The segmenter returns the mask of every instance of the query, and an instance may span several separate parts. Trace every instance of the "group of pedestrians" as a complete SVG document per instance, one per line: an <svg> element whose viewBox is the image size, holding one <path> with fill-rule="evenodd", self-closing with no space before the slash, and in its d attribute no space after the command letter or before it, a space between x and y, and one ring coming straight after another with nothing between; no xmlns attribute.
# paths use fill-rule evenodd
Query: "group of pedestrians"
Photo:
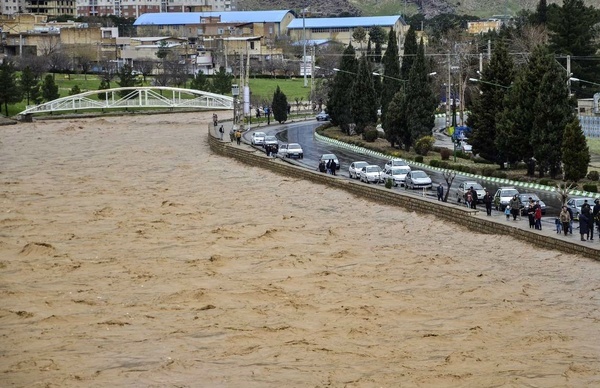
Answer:
<svg viewBox="0 0 600 388"><path fill-rule="evenodd" d="M319 161L318 171L329 174L334 175L336 175L337 165L337 163L332 159L331 159L326 162L323 160Z"/></svg>
<svg viewBox="0 0 600 388"><path fill-rule="evenodd" d="M529 200L526 211L528 217L530 229L542 230L541 220L542 216L542 211L541 206L539 200L535 201L530 197Z"/></svg>
<svg viewBox="0 0 600 388"><path fill-rule="evenodd" d="M581 241L594 241L594 225L598 231L598 235L600 235L600 199L595 199L593 208L586 199L581 207L581 211L579 215L579 230ZM570 233L572 236L573 224L573 213L570 207L563 206L559 215L557 226L557 233L563 232L565 236Z"/></svg>

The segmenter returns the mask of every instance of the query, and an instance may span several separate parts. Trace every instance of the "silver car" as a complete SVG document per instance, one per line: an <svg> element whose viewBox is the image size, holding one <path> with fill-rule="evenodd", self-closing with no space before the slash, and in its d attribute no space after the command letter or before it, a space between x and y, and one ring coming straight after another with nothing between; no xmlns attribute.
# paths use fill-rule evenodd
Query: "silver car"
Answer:
<svg viewBox="0 0 600 388"><path fill-rule="evenodd" d="M410 168L407 162L403 159L398 158L394 158L387 161L384 167L384 169L394 167L408 167L410 170Z"/></svg>
<svg viewBox="0 0 600 388"><path fill-rule="evenodd" d="M406 166L402 167L398 167L384 168L382 175L382 179L384 183L389 179L392 179L393 185L396 186L404 186L406 177L406 175L410 172L410 168Z"/></svg>
<svg viewBox="0 0 600 388"><path fill-rule="evenodd" d="M265 140L266 134L265 132L255 132L252 134L251 143L253 145L263 145Z"/></svg>
<svg viewBox="0 0 600 388"><path fill-rule="evenodd" d="M376 165L367 165L361 169L360 174L360 181L367 183L379 183L382 181L381 176L382 171L380 167Z"/></svg>
<svg viewBox="0 0 600 388"><path fill-rule="evenodd" d="M478 202L483 202L483 198L485 195L485 189L478 183L474 181L466 181L459 184L457 191L457 198L458 202L466 199L466 195L467 191L469 191L472 186L477 194L477 198Z"/></svg>
<svg viewBox="0 0 600 388"><path fill-rule="evenodd" d="M365 161L356 161L358 162L353 162L349 167L349 177L355 179L359 179L360 177L360 172L362 168L368 165L369 165L369 163Z"/></svg>
<svg viewBox="0 0 600 388"><path fill-rule="evenodd" d="M405 188L413 189L418 188L430 189L432 186L432 180L424 171L418 170L416 171L411 171L406 175Z"/></svg>
<svg viewBox="0 0 600 388"><path fill-rule="evenodd" d="M586 200L592 209L594 205L595 198L587 197L573 197L568 200L566 206L572 210L574 219L577 220L579 219L579 215L581 212L581 208L583 204L584 204Z"/></svg>

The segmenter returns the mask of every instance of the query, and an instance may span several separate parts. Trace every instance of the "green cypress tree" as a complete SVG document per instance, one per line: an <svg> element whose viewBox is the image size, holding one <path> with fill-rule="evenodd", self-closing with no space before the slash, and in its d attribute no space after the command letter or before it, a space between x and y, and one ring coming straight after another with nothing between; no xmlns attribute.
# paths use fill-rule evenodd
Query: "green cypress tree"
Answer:
<svg viewBox="0 0 600 388"><path fill-rule="evenodd" d="M101 90L110 89L110 82L104 78L102 78L101 82L98 88L98 90ZM98 93L97 95L99 100L104 101L105 101L107 97L107 93Z"/></svg>
<svg viewBox="0 0 600 388"><path fill-rule="evenodd" d="M385 129L385 134L386 138L390 143L392 147L396 144L404 144L405 142L410 143L410 133L406 129L407 125L406 102L405 93L402 90L396 93L396 94L388 105L388 113L383 121L383 126Z"/></svg>
<svg viewBox="0 0 600 388"><path fill-rule="evenodd" d="M401 69L399 75L402 79L408 79L413 62L414 63L418 49L418 42L416 37L416 33L412 25L411 25L405 37L404 51L402 59L402 64Z"/></svg>
<svg viewBox="0 0 600 388"><path fill-rule="evenodd" d="M353 120L351 112L352 98L351 91L356 78L357 65L357 61L355 57L355 51L350 43L342 55L339 67L340 71L336 72L334 77L332 86L329 93L327 105L327 113L330 115L332 124L338 126L345 133L349 133L349 125Z"/></svg>
<svg viewBox="0 0 600 388"><path fill-rule="evenodd" d="M431 80L428 75L429 71L425 58L424 44L422 39L421 39L415 60L411 69L408 82L406 96L407 101L406 106L407 120L408 124L406 129L407 133L405 137L407 140L402 143L407 151L418 139L424 136L430 136L435 123L435 118L434 114L437 102L431 86Z"/></svg>
<svg viewBox="0 0 600 388"><path fill-rule="evenodd" d="M370 64L364 54L359 61L358 71L356 79L351 92L352 98L352 106L351 110L353 120L356 125L356 132L361 135L367 125L376 123L377 119L377 100L373 83L373 78Z"/></svg>
<svg viewBox="0 0 600 388"><path fill-rule="evenodd" d="M583 178L587 175L587 171L590 160L590 154L586 139L578 120L574 118L565 128L562 149L562 158L564 165L564 180L577 181Z"/></svg>
<svg viewBox="0 0 600 388"><path fill-rule="evenodd" d="M562 7L558 7L556 15L548 19L547 27L550 33L550 48L556 54L572 56L571 69L574 77L597 83L600 83L600 62L588 59L596 55L598 48L597 24L600 23L600 12L590 6L585 6L584 0L564 0ZM579 96L591 97L597 91L598 87L579 89L574 85L572 89ZM560 59L565 66L565 59Z"/></svg>
<svg viewBox="0 0 600 388"><path fill-rule="evenodd" d="M567 77L563 69L554 59L553 55L547 52L546 61L547 69L538 85L537 97L534 106L534 119L531 138L531 146L537 165L540 178L548 171L551 177L555 178L560 171L562 155L561 148L563 140L563 135L566 125L574 120L574 108L568 96Z"/></svg>
<svg viewBox="0 0 600 388"><path fill-rule="evenodd" d="M487 160L501 164L504 160L499 154L495 143L496 135L496 123L498 114L504 110L504 98L507 90L514 80L514 64L503 41L497 40L490 62L484 67L481 76L482 82L477 85L481 93L475 96L466 124L471 127L473 131L469 141L473 147L473 152Z"/></svg>
<svg viewBox="0 0 600 388"><path fill-rule="evenodd" d="M27 105L29 105L32 98L32 91L38 83L38 81L35 76L33 72L29 66L26 66L23 70L21 74L20 83L20 87L22 91L24 96L26 99Z"/></svg>
<svg viewBox="0 0 600 388"><path fill-rule="evenodd" d="M280 124L286 121L287 119L288 103L286 95L281 91L279 85L278 85L274 93L272 101L272 105L273 115L274 119L280 123Z"/></svg>
<svg viewBox="0 0 600 388"><path fill-rule="evenodd" d="M16 80L16 70L13 64L6 58L0 66L0 106L3 104L5 108L5 113L8 117L8 105L22 101L22 94L18 83Z"/></svg>
<svg viewBox="0 0 600 388"><path fill-rule="evenodd" d="M232 76L226 72L225 68L222 65L214 76L213 81L213 89L214 93L226 95L231 93L232 81Z"/></svg>
<svg viewBox="0 0 600 388"><path fill-rule="evenodd" d="M54 81L54 77L50 74L46 75L42 84L42 95L45 101L51 101L60 97L58 87Z"/></svg>
<svg viewBox="0 0 600 388"><path fill-rule="evenodd" d="M382 114L381 113L382 122L385 122L386 113L388 109L388 105L394 97L397 92L401 90L403 86L402 81L400 81L400 67L398 47L395 31L391 29L388 34L388 40L387 47L382 60L384 71L384 76L382 80L382 86L379 100ZM394 135L389 138L394 139ZM383 127L386 130L385 124Z"/></svg>
<svg viewBox="0 0 600 388"><path fill-rule="evenodd" d="M129 64L125 64L117 71L117 76L119 77L119 81L116 83L121 87L134 87L138 83L135 75L133 75L132 69ZM124 97L132 91L119 91L119 96Z"/></svg>

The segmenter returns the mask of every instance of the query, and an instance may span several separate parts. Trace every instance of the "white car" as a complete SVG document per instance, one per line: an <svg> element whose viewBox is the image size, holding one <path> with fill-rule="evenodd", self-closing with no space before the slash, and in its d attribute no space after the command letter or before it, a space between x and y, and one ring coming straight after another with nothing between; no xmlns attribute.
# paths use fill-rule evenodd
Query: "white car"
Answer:
<svg viewBox="0 0 600 388"><path fill-rule="evenodd" d="M276 137L274 136L265 136L263 142L263 146L270 145L278 145L279 143Z"/></svg>
<svg viewBox="0 0 600 388"><path fill-rule="evenodd" d="M410 171L410 168L407 162L403 159L398 158L394 158L387 161L384 167L384 169L395 167L408 167Z"/></svg>
<svg viewBox="0 0 600 388"><path fill-rule="evenodd" d="M420 170L411 171L406 175L405 188L415 189L416 188L425 188L430 189L432 186L432 180L425 172Z"/></svg>
<svg viewBox="0 0 600 388"><path fill-rule="evenodd" d="M265 132L255 132L252 134L251 143L253 145L264 145L264 141L266 136Z"/></svg>
<svg viewBox="0 0 600 388"><path fill-rule="evenodd" d="M380 167L376 165L367 165L361 169L359 177L361 182L370 183L381 183L381 173L382 171Z"/></svg>
<svg viewBox="0 0 600 388"><path fill-rule="evenodd" d="M303 157L303 150L299 143L290 143L288 144L281 144L278 151L277 156L281 158L293 158L291 157L302 159Z"/></svg>
<svg viewBox="0 0 600 388"><path fill-rule="evenodd" d="M360 177L360 172L362 168L368 165L369 165L369 163L365 161L356 161L358 162L353 162L349 167L349 177L355 179L359 179Z"/></svg>
<svg viewBox="0 0 600 388"><path fill-rule="evenodd" d="M466 141L462 141L461 144L461 151L465 153L472 153L472 145L468 144Z"/></svg>
<svg viewBox="0 0 600 388"><path fill-rule="evenodd" d="M394 186L404 186L405 182L406 176L410 171L410 168L406 166L402 167L398 167L384 168L382 175L382 179L384 183L389 179L392 179Z"/></svg>

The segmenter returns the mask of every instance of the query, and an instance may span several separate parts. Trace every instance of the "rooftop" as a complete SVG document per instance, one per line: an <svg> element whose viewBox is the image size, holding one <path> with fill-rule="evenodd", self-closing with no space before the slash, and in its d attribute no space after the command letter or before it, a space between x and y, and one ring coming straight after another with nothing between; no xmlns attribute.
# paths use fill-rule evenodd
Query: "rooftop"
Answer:
<svg viewBox="0 0 600 388"><path fill-rule="evenodd" d="M143 14L134 22L134 26L149 25L175 25L200 24L202 18L215 17L219 17L222 23L280 23L290 11L288 10L267 10L265 11L233 11L211 12L193 12L177 13L173 12L167 13L147 13Z"/></svg>
<svg viewBox="0 0 600 388"><path fill-rule="evenodd" d="M353 17L333 18L297 18L291 21L287 28L290 29L315 28L331 28L354 27L363 27L368 28L374 26L392 26L400 19L404 25L405 23L400 15L394 15L390 16Z"/></svg>

